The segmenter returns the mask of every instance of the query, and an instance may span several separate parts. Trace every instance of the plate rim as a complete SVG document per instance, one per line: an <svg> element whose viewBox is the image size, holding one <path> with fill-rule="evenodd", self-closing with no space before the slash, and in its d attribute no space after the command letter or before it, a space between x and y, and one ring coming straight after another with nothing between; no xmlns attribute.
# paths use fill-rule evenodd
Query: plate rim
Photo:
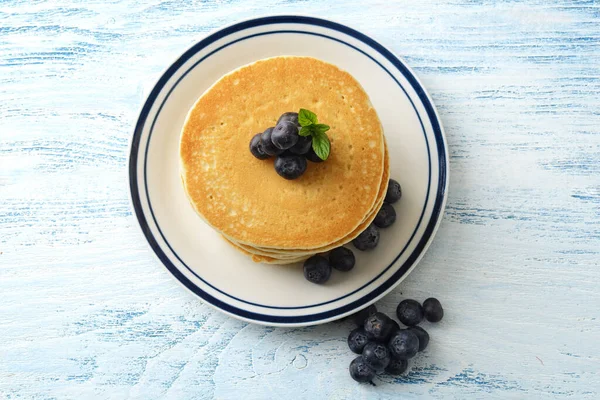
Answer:
<svg viewBox="0 0 600 400"><path fill-rule="evenodd" d="M433 240L441 223L446 206L449 181L449 171L448 148L444 130L434 103L419 79L403 60L387 48L365 34L340 23L325 19L299 15L273 15L243 20L218 28L188 48L160 74L140 109L135 127L130 140L128 165L129 179L130 204L136 215L139 226L154 255L181 285L212 307L233 317L249 322L272 326L306 326L329 322L353 313L372 304L390 292L410 274L423 257ZM333 309L311 314L282 316L257 313L231 305L211 295L187 278L168 258L161 246L157 242L142 207L137 176L138 170L140 140L150 112L162 90L175 73L191 58L200 51L217 41L230 35L252 28L287 23L314 26L339 32L353 38L366 45L393 65L407 80L421 102L432 128L434 140L438 155L439 174L437 187L431 187L434 201L432 211L421 237L410 255L403 265L409 264L409 268L402 272L401 268L379 285L358 299ZM397 263L397 258L391 264Z"/></svg>

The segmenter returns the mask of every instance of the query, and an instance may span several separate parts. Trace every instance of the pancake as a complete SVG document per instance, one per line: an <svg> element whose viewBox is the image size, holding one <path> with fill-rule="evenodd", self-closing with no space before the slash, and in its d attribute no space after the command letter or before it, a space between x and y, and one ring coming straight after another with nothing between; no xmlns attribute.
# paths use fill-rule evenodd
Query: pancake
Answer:
<svg viewBox="0 0 600 400"><path fill-rule="evenodd" d="M335 243L325 248L319 249L308 254L304 253L293 255L286 255L282 256L278 255L273 255L257 254L256 251L247 249L244 245L237 244L224 237L232 246L243 253L252 257L253 261L274 264L289 264L303 261L311 256L315 254L327 252L350 242L371 224L377 214L378 209L370 215L368 219L359 226L355 231L352 236L344 240ZM379 207L383 204L382 200L378 207Z"/></svg>
<svg viewBox="0 0 600 400"><path fill-rule="evenodd" d="M328 251L348 243L356 238L374 219L382 205L386 194L390 175L389 170L389 160L386 146L384 175L383 175L376 203L367 216L359 226L345 238L321 248L309 250L285 250L287 251L259 248L237 243L233 239L225 237L234 247L247 254L252 255L254 260L259 260L263 262L267 262L276 259L281 261L290 260L289 262L296 262L302 256L307 257L314 254Z"/></svg>
<svg viewBox="0 0 600 400"><path fill-rule="evenodd" d="M225 76L200 97L189 113L181 135L180 152L183 185L194 209L213 228L238 244L275 251L320 249L343 240L360 226L377 202L384 165L383 135L381 124L364 90L351 75L330 64L309 57L276 57L245 66ZM248 143L253 135L273 125L283 112L295 111L305 107L316 113L320 122L330 125L331 155L325 163L309 163L306 173L294 181L284 180L274 171L273 160L258 160L248 151Z"/></svg>
<svg viewBox="0 0 600 400"><path fill-rule="evenodd" d="M251 253L247 251L235 244L225 237L223 236L224 240L237 250L246 255L252 258L253 261L262 263L271 264L277 264L281 265L298 263L303 261L310 257L310 256L297 257L292 259L288 259L284 260L276 258L265 256L258 256Z"/></svg>
<svg viewBox="0 0 600 400"><path fill-rule="evenodd" d="M278 264L285 264L298 262L304 260L312 255L319 253L324 253L346 244L353 240L372 223L383 203L383 198L376 208L362 224L350 235L346 238L330 245L324 248L317 249L309 253L304 252L300 253L292 253L284 255L272 254L265 253L263 250L250 249L244 245L233 243L229 239L225 238L233 246L247 255L251 255L253 260L257 262L262 262L271 263L275 260L279 261Z"/></svg>
<svg viewBox="0 0 600 400"><path fill-rule="evenodd" d="M235 247L247 254L253 255L255 260L264 257L267 259L290 260L293 262L303 257L307 258L314 254L327 252L341 246L345 245L353 240L372 223L383 203L383 199L377 205L375 210L347 237L339 241L333 243L325 247L308 251L303 251L284 253L277 253L265 251L266 250L252 248L246 245L233 242L230 238L223 237Z"/></svg>

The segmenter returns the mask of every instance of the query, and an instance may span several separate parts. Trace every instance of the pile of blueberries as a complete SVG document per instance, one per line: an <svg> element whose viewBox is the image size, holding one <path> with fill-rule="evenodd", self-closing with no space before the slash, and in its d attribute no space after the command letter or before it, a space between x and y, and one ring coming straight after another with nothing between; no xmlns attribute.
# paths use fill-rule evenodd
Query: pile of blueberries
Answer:
<svg viewBox="0 0 600 400"><path fill-rule="evenodd" d="M386 373L393 375L399 375L406 371L409 359L413 358L417 353L424 350L429 342L429 334L422 328L417 326L424 318L431 322L439 322L443 317L444 313L440 302L434 298L429 298L421 305L418 301L407 299L399 303L396 312L398 320L408 328L401 329L398 323L383 313L377 311L375 305L370 306L351 317L358 327L350 332L348 343L350 350L359 355L350 363L349 370L351 377L358 382L371 382L377 373Z"/></svg>
<svg viewBox="0 0 600 400"><path fill-rule="evenodd" d="M294 112L286 112L280 116L275 127L269 127L263 133L259 133L252 137L250 144L250 152L257 158L261 160L267 159L273 156L276 157L274 164L274 168L279 175L285 179L292 180L300 177L307 170L307 160L317 163L323 161L314 151L312 147L312 140L311 136L299 136L300 125L298 121L298 113Z"/></svg>
<svg viewBox="0 0 600 400"><path fill-rule="evenodd" d="M392 204L398 201L402 197L401 185L396 181L390 178L384 202L373 221L361 234L352 241L355 248L362 251L372 250L378 245L380 234L379 228L386 228L392 225L396 220L396 213ZM355 258L354 253L349 249L342 246L331 251L329 255L329 260L325 257L321 255L315 255L306 260L304 264L304 275L307 280L313 283L321 284L326 282L330 277L332 272L332 268L345 272L349 271L355 266Z"/></svg>

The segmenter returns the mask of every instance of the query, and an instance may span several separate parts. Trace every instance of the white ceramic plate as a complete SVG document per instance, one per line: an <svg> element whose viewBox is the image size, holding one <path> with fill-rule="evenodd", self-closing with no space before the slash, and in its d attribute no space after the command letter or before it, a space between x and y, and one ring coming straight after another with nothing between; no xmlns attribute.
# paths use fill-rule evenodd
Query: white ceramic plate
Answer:
<svg viewBox="0 0 600 400"><path fill-rule="evenodd" d="M269 325L298 326L327 322L355 312L374 302L395 287L418 263L431 241L439 224L445 204L448 178L448 156L442 128L431 100L412 72L391 52L367 36L347 27L327 20L295 16L277 16L248 20L219 30L193 46L170 66L155 85L140 113L132 141L129 168L132 203L143 232L156 255L178 281L201 298L224 312L247 321ZM292 267L258 264L233 249L194 212L182 188L179 170L179 137L187 112L201 94L223 75L239 67L261 59L280 55L311 56L336 65L352 74L364 87L381 119L389 146L392 176L402 184L403 197L395 206L399 218L393 226L382 231L379 246L372 252L363 253L356 251L356 267L349 273L334 272L326 285L311 284L304 279L301 265Z"/></svg>

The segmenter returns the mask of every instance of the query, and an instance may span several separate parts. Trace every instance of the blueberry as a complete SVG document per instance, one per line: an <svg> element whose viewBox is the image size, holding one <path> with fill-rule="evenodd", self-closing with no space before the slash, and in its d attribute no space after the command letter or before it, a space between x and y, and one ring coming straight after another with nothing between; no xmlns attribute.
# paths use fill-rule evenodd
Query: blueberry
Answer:
<svg viewBox="0 0 600 400"><path fill-rule="evenodd" d="M351 317L357 326L362 327L363 327L366 319L377 312L377 307L373 304L369 306L356 313Z"/></svg>
<svg viewBox="0 0 600 400"><path fill-rule="evenodd" d="M347 340L350 350L355 353L360 354L363 352L363 349L368 342L368 338L363 328L357 328L352 330L349 335Z"/></svg>
<svg viewBox="0 0 600 400"><path fill-rule="evenodd" d="M419 339L419 351L423 351L427 346L430 338L428 333L422 328L418 326L412 326L414 327L409 327L408 330L411 331L416 334Z"/></svg>
<svg viewBox="0 0 600 400"><path fill-rule="evenodd" d="M415 356L419 349L419 338L415 333L407 329L397 331L394 335L392 335L388 343L388 349L392 357L396 359L409 359Z"/></svg>
<svg viewBox="0 0 600 400"><path fill-rule="evenodd" d="M392 225L396 220L396 213L394 207L390 204L384 203L378 212L374 220L375 225L380 228L386 228Z"/></svg>
<svg viewBox="0 0 600 400"><path fill-rule="evenodd" d="M365 362L362 356L359 356L350 363L349 370L351 376L355 381L363 383L366 382L370 382L375 376L375 371L368 366Z"/></svg>
<svg viewBox="0 0 600 400"><path fill-rule="evenodd" d="M340 271L350 271L354 267L355 263L355 258L354 254L351 250L344 247L340 247L331 251L329 255L329 262L332 267Z"/></svg>
<svg viewBox="0 0 600 400"><path fill-rule="evenodd" d="M401 197L402 196L402 192L401 187L399 183L393 179L390 179L389 182L387 192L384 201L387 203L394 203L398 201Z"/></svg>
<svg viewBox="0 0 600 400"><path fill-rule="evenodd" d="M312 137L310 136L300 136L297 143L288 150L292 153L295 154L303 155L307 153L311 150L312 142Z"/></svg>
<svg viewBox="0 0 600 400"><path fill-rule="evenodd" d="M278 148L272 143L271 138L272 132L274 128L270 127L265 130L261 135L261 141L263 152L271 156L276 156L281 154L284 150Z"/></svg>
<svg viewBox="0 0 600 400"><path fill-rule="evenodd" d="M308 153L305 154L305 156L309 161L317 163L319 163L325 161L321 159L315 152L311 147L308 152Z"/></svg>
<svg viewBox="0 0 600 400"><path fill-rule="evenodd" d="M424 316L423 309L417 301L408 299L401 301L397 307L396 313L398 318L400 322L407 326L414 326L419 324L423 320Z"/></svg>
<svg viewBox="0 0 600 400"><path fill-rule="evenodd" d="M362 251L374 249L377 245L379 240L380 234L378 228L374 224L370 224L363 232L352 241L353 244L357 249Z"/></svg>
<svg viewBox="0 0 600 400"><path fill-rule="evenodd" d="M250 142L249 149L250 147L250 152L258 159L263 160L268 159L270 156L264 152L264 151L260 138L261 138L261 134L255 134L257 135L253 136Z"/></svg>
<svg viewBox="0 0 600 400"><path fill-rule="evenodd" d="M392 375L399 375L405 372L408 366L408 360L403 359L401 360L397 360L393 358L392 357L388 365L385 369L385 372Z"/></svg>
<svg viewBox="0 0 600 400"><path fill-rule="evenodd" d="M438 322L442 319L444 314L443 309L441 303L437 299L433 298L427 298L423 303L423 309L426 319L431 322Z"/></svg>
<svg viewBox="0 0 600 400"><path fill-rule="evenodd" d="M369 338L373 340L382 342L387 340L390 336L392 332L393 326L392 320L385 314L380 312L376 312L376 313L370 316L365 320L364 327L366 333Z"/></svg>
<svg viewBox="0 0 600 400"><path fill-rule="evenodd" d="M277 123L278 124L284 121L288 121L293 123L298 127L299 127L298 118L298 113L294 112L287 112L283 114L282 114L278 120Z"/></svg>
<svg viewBox="0 0 600 400"><path fill-rule="evenodd" d="M277 173L282 177L286 179L291 180L295 179L301 176L306 170L307 166L307 162L305 158L301 156L295 155L284 154L277 157L275 160L274 166Z"/></svg>
<svg viewBox="0 0 600 400"><path fill-rule="evenodd" d="M326 282L329 278L331 274L331 267L328 263L327 259L318 255L316 255L311 257L304 262L304 275L307 280L313 283L321 284Z"/></svg>
<svg viewBox="0 0 600 400"><path fill-rule="evenodd" d="M389 352L387 348L384 344L373 342L368 342L364 347L362 355L364 362L372 369L376 372L382 372L386 368L390 361L390 356Z"/></svg>
<svg viewBox="0 0 600 400"><path fill-rule="evenodd" d="M290 148L295 145L298 141L300 137L298 133L298 128L294 123L287 121L283 121L275 126L271 135L271 139L274 145L280 149L285 150Z"/></svg>
<svg viewBox="0 0 600 400"><path fill-rule="evenodd" d="M391 336L397 331L401 329L398 323L394 320L390 318L391 324L392 326L390 336Z"/></svg>

